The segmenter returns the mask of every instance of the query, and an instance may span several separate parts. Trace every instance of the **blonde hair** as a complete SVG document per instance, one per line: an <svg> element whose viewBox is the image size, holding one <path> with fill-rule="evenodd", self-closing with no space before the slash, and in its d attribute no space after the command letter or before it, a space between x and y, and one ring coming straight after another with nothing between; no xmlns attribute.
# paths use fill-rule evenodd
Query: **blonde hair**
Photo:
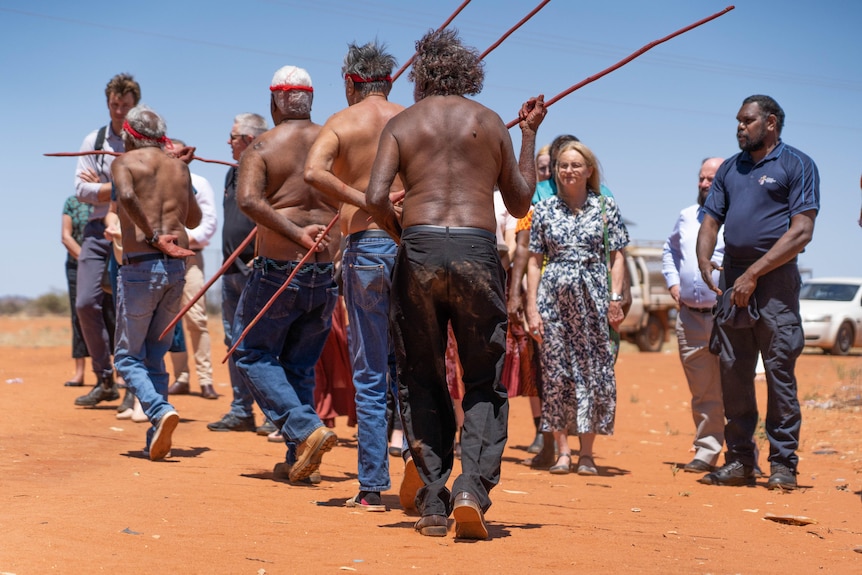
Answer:
<svg viewBox="0 0 862 575"><path fill-rule="evenodd" d="M585 145L579 141L570 141L560 147L555 158L553 158L555 169L554 178L558 188L560 187L560 182L557 171L559 163L559 157L565 152L571 150L576 151L582 155L588 167L592 168L592 173L587 182L587 191L600 195L601 175L601 169L595 154Z"/></svg>

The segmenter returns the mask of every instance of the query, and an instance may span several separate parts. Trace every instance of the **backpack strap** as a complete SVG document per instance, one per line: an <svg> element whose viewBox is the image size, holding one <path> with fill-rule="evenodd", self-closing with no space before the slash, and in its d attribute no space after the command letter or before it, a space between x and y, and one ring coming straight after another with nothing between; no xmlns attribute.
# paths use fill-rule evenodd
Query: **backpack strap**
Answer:
<svg viewBox="0 0 862 575"><path fill-rule="evenodd" d="M104 142L106 137L107 125L100 128L97 134L96 141L95 140L94 150L99 151L103 150Z"/></svg>

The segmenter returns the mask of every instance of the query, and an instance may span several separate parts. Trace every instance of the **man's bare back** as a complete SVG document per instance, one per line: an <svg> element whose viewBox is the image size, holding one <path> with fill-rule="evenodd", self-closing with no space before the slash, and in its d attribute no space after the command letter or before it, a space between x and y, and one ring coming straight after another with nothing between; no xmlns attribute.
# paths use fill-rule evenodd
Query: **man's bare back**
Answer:
<svg viewBox="0 0 862 575"><path fill-rule="evenodd" d="M257 255L283 261L298 261L304 257L318 236L335 215L335 207L325 202L321 195L304 181L303 172L307 153L322 128L308 119L293 119L281 123L256 139L253 145L246 149L241 159L237 195L239 206L258 226ZM325 239L320 245L314 261L323 262L332 261Z"/></svg>
<svg viewBox="0 0 862 575"><path fill-rule="evenodd" d="M365 208L365 192L367 188L381 133L389 120L404 110L403 106L390 102L381 94L370 94L361 101L333 115L324 125L320 135L308 155L305 178L309 184L313 184L334 198L342 201L341 211L342 225L346 225L347 233L379 228ZM392 192L402 189L400 181L397 177L392 186Z"/></svg>
<svg viewBox="0 0 862 575"><path fill-rule="evenodd" d="M524 180L514 159L512 141L504 124L496 113L476 102L460 96L430 96L421 100L390 121L381 136L375 174L384 183L394 171L401 177L406 193L404 200L402 226L427 225L469 227L495 231L496 222L492 207L494 186L499 185L508 210L515 216L523 216L529 207L532 190Z"/></svg>
<svg viewBox="0 0 862 575"><path fill-rule="evenodd" d="M161 236L175 236L177 245L188 249L188 239L185 228L198 226L201 214L192 189L188 167L180 160L168 157L161 148L149 146L128 151L112 163L113 178L117 193L124 254L131 255L160 251L145 241L156 232Z"/></svg>

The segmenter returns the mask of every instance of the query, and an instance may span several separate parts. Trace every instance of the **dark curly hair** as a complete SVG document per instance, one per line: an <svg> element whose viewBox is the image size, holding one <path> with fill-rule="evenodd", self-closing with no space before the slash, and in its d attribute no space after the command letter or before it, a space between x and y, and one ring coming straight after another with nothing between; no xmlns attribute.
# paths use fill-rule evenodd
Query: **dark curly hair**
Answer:
<svg viewBox="0 0 862 575"><path fill-rule="evenodd" d="M484 79L484 66L477 51L473 48L465 47L461 42L457 30L445 29L441 31L431 31L416 42L416 57L409 78L415 85L414 95L417 101L427 96L436 95L474 95L481 92Z"/></svg>

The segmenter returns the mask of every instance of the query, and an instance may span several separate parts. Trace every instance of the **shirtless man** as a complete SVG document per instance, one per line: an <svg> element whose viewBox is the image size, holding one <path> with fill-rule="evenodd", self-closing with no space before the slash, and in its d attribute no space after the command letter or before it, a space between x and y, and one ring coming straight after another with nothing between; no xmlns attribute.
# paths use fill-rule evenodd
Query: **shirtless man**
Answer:
<svg viewBox="0 0 862 575"><path fill-rule="evenodd" d="M137 106L129 112L123 125L122 136L126 152L112 163L111 170L117 192L119 221L122 233L123 265L119 270L115 359L117 369L140 402L152 426L148 431L144 453L153 461L165 458L170 452L172 434L179 421L179 416L167 399L169 377L165 369L164 356L171 344L170 337L160 341L159 336L179 310L185 281L185 257L191 255L185 228L198 226L201 214L193 193L188 167L180 160L167 156L160 147L167 141L165 124L160 116L145 106Z"/></svg>
<svg viewBox="0 0 862 575"><path fill-rule="evenodd" d="M308 150L322 129L310 119L313 91L310 77L304 69L286 65L275 73L271 87L271 113L275 127L257 138L241 157L237 195L238 206L257 224L257 257L254 261L254 269L240 297L235 318L239 334L249 325L284 282L336 215L336 207L324 202L321 196L303 180L303 171ZM274 474L297 481L309 478L319 467L323 453L331 450L337 439L335 434L324 426L314 409L314 367L320 355L331 326L331 318L337 295L329 246L330 238L325 236L310 261L300 268L291 283L242 341L235 352L237 370L266 416L280 429L288 445L286 462L277 464Z"/></svg>
<svg viewBox="0 0 862 575"><path fill-rule="evenodd" d="M348 108L335 114L327 121L309 153L305 169L305 180L333 200L341 203L341 218L349 233L344 250L342 268L345 302L350 322L349 345L353 371L358 429L358 464L359 494L347 501L347 506L372 511L385 511L379 492L390 489L386 411L387 395L390 385L395 386L395 364L389 332L389 290L397 248L395 241L370 218L366 208L365 193L381 132L388 121L405 108L387 100L392 81L390 75L395 61L377 41L361 46L351 44L342 69ZM394 185L399 191L402 187L396 177Z"/></svg>
<svg viewBox="0 0 862 575"><path fill-rule="evenodd" d="M392 283L391 320L398 367L402 417L413 457L424 485L416 494L416 505L422 516L414 528L426 536L446 536L448 514L454 514L456 538L485 539L489 535L483 516L491 504L488 491L499 482L502 453L507 439L508 402L506 389L501 385L507 323L503 270L496 247L493 189L498 184L510 214L519 218L527 212L535 184L534 154L536 131L545 115L542 95L525 103L520 110L522 137L520 160L516 162L510 135L497 113L463 96L480 92L484 75L477 52L461 45L456 32L447 30L428 34L417 43L417 54L410 76L414 83L415 104L388 122L383 132L367 193L369 210L378 224L400 242ZM447 337L446 325L451 320L463 368L462 474L454 480L453 497L445 486L453 465L456 426L452 402L447 388L444 359ZM397 175L406 189L401 222L388 194Z"/></svg>

